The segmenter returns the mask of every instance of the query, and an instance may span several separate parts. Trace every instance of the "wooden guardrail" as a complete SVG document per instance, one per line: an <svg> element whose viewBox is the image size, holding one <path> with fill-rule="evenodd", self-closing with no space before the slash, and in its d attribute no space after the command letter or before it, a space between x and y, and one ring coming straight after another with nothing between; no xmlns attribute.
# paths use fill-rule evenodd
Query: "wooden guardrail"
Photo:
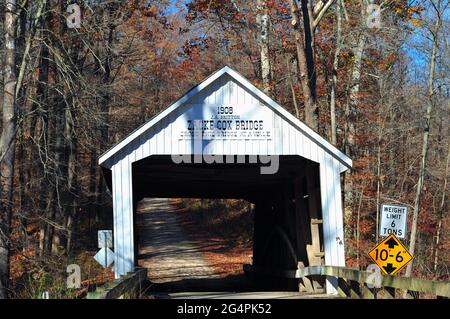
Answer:
<svg viewBox="0 0 450 319"><path fill-rule="evenodd" d="M134 272L129 273L117 279L112 282L99 287L93 292L88 292L86 299L130 299L139 298L145 281L147 280L147 269L143 268L139 268Z"/></svg>
<svg viewBox="0 0 450 319"><path fill-rule="evenodd" d="M337 277L338 279L337 290L339 295L351 298L377 298L390 299L403 296L402 292L406 291L406 298L419 298L421 294L426 294L426 297L450 298L450 282L443 282L387 275L380 275L378 282L373 272L360 270L351 268L330 266L320 266L300 267L296 270L278 270L260 269L250 265L245 265L244 270L267 275L288 278L295 278L302 280L309 293L314 293L314 285L310 282L314 281L314 276ZM379 288L370 288L378 285ZM396 296L396 290L402 290L398 291Z"/></svg>

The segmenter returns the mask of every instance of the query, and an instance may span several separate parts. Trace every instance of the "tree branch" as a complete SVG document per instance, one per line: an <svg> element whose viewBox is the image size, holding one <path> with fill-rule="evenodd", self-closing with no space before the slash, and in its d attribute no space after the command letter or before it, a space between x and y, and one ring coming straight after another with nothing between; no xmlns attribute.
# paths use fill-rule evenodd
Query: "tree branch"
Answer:
<svg viewBox="0 0 450 319"><path fill-rule="evenodd" d="M335 0L329 0L325 3L325 5L323 1L320 2L315 6L314 11L314 18L315 16L313 23L313 31L315 30L323 17L325 13L331 5L332 4L333 4ZM316 12L317 10L317 14Z"/></svg>

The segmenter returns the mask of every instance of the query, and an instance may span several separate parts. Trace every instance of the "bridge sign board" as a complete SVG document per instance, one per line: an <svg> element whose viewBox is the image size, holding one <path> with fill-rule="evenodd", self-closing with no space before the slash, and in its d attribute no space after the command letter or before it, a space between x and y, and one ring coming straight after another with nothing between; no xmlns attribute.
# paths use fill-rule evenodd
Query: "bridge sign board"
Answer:
<svg viewBox="0 0 450 319"><path fill-rule="evenodd" d="M381 215L380 232L380 236L385 237L389 236L390 234L394 234L398 238L404 238L406 233L406 227L407 213L408 211L406 206L402 206L386 204L381 204Z"/></svg>
<svg viewBox="0 0 450 319"><path fill-rule="evenodd" d="M106 247L102 248L101 248L94 257L94 258L99 264L105 268L108 268L114 261L114 252L110 249Z"/></svg>
<svg viewBox="0 0 450 319"><path fill-rule="evenodd" d="M368 253L371 258L380 268L383 273L389 275L393 275L400 271L403 267L413 259L413 257L407 249L395 235L391 233L388 237L383 240Z"/></svg>
<svg viewBox="0 0 450 319"><path fill-rule="evenodd" d="M271 140L273 136L274 125L273 120L273 116L270 109L258 107L248 104L237 107L234 105L219 106L207 104L193 104L185 111L184 116L177 118L172 125L172 134L180 140L190 140L195 137L200 139L209 140L237 140L241 139L252 140Z"/></svg>
<svg viewBox="0 0 450 319"><path fill-rule="evenodd" d="M112 230L99 230L98 233L98 248L112 248L113 246L113 241Z"/></svg>
<svg viewBox="0 0 450 319"><path fill-rule="evenodd" d="M98 230L98 246L100 249L94 257L95 260L105 268L108 268L114 261L114 252L109 248L113 248L113 241L112 230Z"/></svg>

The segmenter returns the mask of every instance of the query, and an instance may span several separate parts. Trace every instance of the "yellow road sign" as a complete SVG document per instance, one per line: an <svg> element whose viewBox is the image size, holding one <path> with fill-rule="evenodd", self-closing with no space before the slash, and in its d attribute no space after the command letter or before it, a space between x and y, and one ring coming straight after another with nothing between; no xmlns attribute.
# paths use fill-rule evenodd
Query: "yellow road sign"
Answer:
<svg viewBox="0 0 450 319"><path fill-rule="evenodd" d="M401 242L394 234L391 234L387 237L371 250L368 254L371 258L380 268L383 273L390 275L394 275L399 271L409 262L413 259L413 257L406 248Z"/></svg>

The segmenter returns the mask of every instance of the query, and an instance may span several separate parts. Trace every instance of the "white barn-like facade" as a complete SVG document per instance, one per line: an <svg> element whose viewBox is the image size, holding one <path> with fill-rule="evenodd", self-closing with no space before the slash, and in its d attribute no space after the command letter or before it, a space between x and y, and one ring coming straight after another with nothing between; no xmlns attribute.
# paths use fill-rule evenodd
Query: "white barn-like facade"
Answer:
<svg viewBox="0 0 450 319"><path fill-rule="evenodd" d="M321 236L324 264L336 266L345 266L344 245L343 216L340 175L352 166L352 160L258 89L242 76L228 67L224 67L196 86L158 115L102 155L99 162L103 169L112 194L114 227L115 275L118 277L134 270L136 263L136 243L134 214L136 203L142 197L154 194L159 196L176 197L179 193L170 191L170 186L164 194L164 179L141 178L139 186L132 180L144 175L136 173L139 164L148 161L145 167L152 167L149 161L153 158L165 159L168 164L173 155L194 155L200 153L207 155L224 155L235 156L239 155L276 156L299 159L308 163L317 168L318 184L318 208L322 227ZM213 134L203 140L199 149L192 140L193 121L205 121L201 124L203 132ZM207 181L192 177L192 187L198 187L198 194L202 194L202 185L213 185ZM294 204L297 195L292 195L282 210L303 210ZM233 193L232 187L223 186L213 195L220 198L220 191L229 192L229 197L239 196L239 192ZM227 185L226 175L227 165L221 165L220 172L225 172L221 181L222 185ZM161 189L151 192L151 183L161 183ZM291 165L286 171L285 176L291 176L296 169ZM267 176L254 177L254 182L260 184ZM256 198L253 193L245 194L259 203L264 198ZM296 236L286 232L293 242L301 243L300 239L291 239ZM196 194L185 193L180 189L180 197ZM304 192L301 198L306 198L313 193ZM195 174L195 165L190 167L190 173ZM145 192L147 188L143 183L148 183L148 193ZM313 209L310 202L308 210ZM144 165L139 168L143 173ZM211 178L218 178L218 173ZM170 171L166 175L170 177Z"/></svg>

